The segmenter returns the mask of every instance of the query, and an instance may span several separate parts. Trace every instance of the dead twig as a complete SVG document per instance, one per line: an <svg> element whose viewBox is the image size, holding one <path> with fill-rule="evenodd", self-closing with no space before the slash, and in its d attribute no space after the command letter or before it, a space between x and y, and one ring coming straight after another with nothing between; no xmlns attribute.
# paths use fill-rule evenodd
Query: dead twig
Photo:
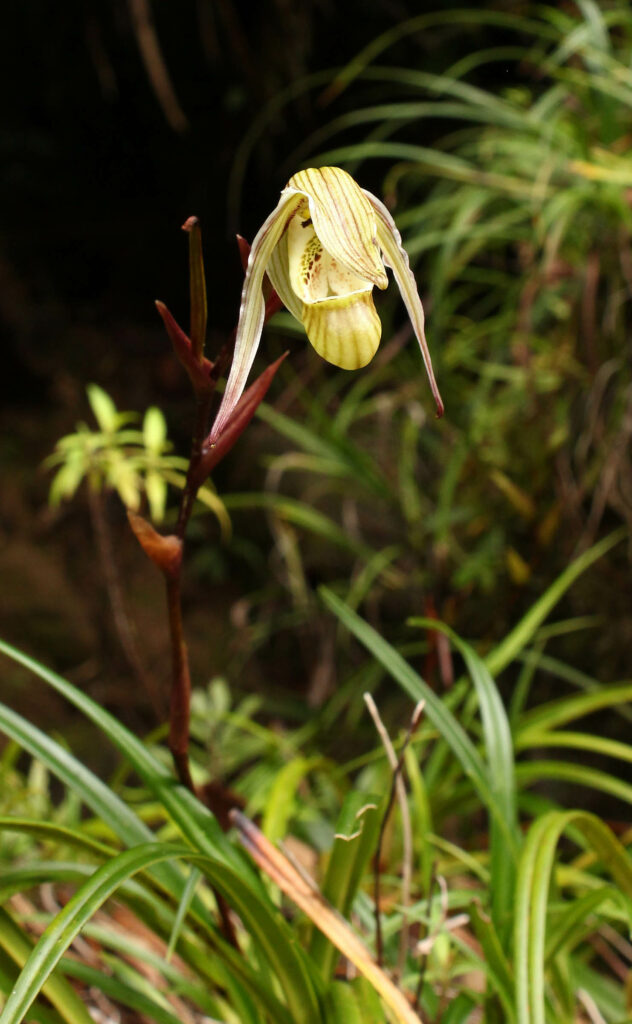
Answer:
<svg viewBox="0 0 632 1024"><path fill-rule="evenodd" d="M179 103L163 56L150 5L149 0L128 0L133 29L139 49L150 83L167 121L174 131L181 133L188 129L189 123Z"/></svg>

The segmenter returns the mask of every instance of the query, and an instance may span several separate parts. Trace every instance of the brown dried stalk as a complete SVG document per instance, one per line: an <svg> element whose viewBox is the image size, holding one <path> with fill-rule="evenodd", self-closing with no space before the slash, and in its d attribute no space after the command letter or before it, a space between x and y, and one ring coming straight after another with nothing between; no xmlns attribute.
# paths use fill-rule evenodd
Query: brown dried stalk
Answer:
<svg viewBox="0 0 632 1024"><path fill-rule="evenodd" d="M393 1018L399 1024L421 1024L421 1019L412 1009L407 999L375 961L367 948L352 930L346 920L328 904L311 879L307 880L291 863L260 831L252 822L239 811L232 811L230 817L239 833L240 840L258 866L313 922L370 983L389 1008Z"/></svg>

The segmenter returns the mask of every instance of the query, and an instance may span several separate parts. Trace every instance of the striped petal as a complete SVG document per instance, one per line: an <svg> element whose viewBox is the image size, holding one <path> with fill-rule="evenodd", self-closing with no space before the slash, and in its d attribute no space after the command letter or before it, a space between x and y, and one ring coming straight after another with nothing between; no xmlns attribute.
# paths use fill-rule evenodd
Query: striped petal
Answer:
<svg viewBox="0 0 632 1024"><path fill-rule="evenodd" d="M321 239L317 236L310 214L308 202L305 198L291 219L283 239L286 245L288 280L294 295L304 302L311 302L335 296L373 289L373 283L365 277L359 276L324 248Z"/></svg>
<svg viewBox="0 0 632 1024"><path fill-rule="evenodd" d="M300 171L291 178L283 194L299 193L307 198L315 232L323 247L335 260L357 276L383 289L387 287L387 280L376 237L376 217L371 204L363 191L348 173L335 166Z"/></svg>
<svg viewBox="0 0 632 1024"><path fill-rule="evenodd" d="M341 368L350 370L359 369L371 361L378 347L381 335L381 323L374 306L370 287L366 290L324 299L311 303L304 303L302 320L310 342L322 358Z"/></svg>
<svg viewBox="0 0 632 1024"><path fill-rule="evenodd" d="M267 268L267 272L273 286L284 305L298 321L302 321L302 301L293 290L289 273L288 236L287 230L276 245Z"/></svg>
<svg viewBox="0 0 632 1024"><path fill-rule="evenodd" d="M377 237L385 262L392 270L419 344L439 417L443 415L444 407L435 378L430 354L426 340L424 326L425 318L414 275L411 271L407 254L402 245L400 234L387 208L372 194L363 190L365 196L375 212L377 219Z"/></svg>
<svg viewBox="0 0 632 1024"><path fill-rule="evenodd" d="M244 389L258 347L264 320L265 307L262 291L263 277L269 260L287 225L289 219L301 202L300 196L284 192L277 206L264 223L255 237L251 249L242 291L240 313L236 336L234 355L223 398L209 438L211 445L215 442L226 426Z"/></svg>

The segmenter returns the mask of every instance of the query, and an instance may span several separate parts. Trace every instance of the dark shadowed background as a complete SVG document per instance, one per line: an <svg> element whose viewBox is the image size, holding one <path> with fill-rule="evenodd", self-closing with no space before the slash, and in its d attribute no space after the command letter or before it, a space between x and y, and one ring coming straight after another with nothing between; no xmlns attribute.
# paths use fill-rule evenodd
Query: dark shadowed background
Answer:
<svg viewBox="0 0 632 1024"><path fill-rule="evenodd" d="M202 223L209 291L209 355L215 352L236 320L242 276L234 234L252 237L294 169L293 155L315 131L355 107L358 95L335 97L327 89L332 73L377 37L419 13L445 11L445 5L384 0L365 3L211 0L175 3L145 0L75 1L56 6L27 0L4 9L0 146L0 327L3 365L1 377L0 608L3 635L80 682L139 728L152 725L163 716L166 648L160 585L127 531L121 504L113 494L105 503L127 607L150 685L144 688L121 649L101 571L85 493L52 512L46 503L50 476L40 466L59 437L90 416L84 386L94 381L110 393L119 408L141 412L152 403L164 409L172 439L184 454L193 410L186 379L174 360L152 303L158 297L187 325L187 250L180 224L193 213ZM226 672L235 688L273 691L281 709L306 698L317 702L337 684L336 628L314 598L313 586L350 571L327 546L307 548L304 598L297 597L280 552L284 540L262 510L236 513L232 544L222 547L212 518L194 523L186 604L194 677L199 682ZM582 497L547 548L531 540L529 521L516 520L516 535L533 573L520 580L521 567L494 547L495 571L484 585L471 573L455 591L440 548L416 541L399 567L403 573L421 570L408 589L393 581L366 611L376 621L399 622L414 612L434 611L483 641L500 636L557 575L577 548L591 510ZM606 613L598 631L580 640L565 638L557 651L610 679L623 672L632 628L622 595L628 585L628 565L624 549L577 587L565 610L568 617ZM499 25L448 23L402 36L381 59L382 65L439 73L474 51L510 42ZM278 437L259 424L240 443L217 475L219 492L261 490L266 481L265 456L283 451ZM290 360L270 398L301 420L293 403L298 380L314 391L336 377L292 339ZM474 65L468 81L493 91L537 83L529 68L508 60L502 66ZM452 384L432 330L432 298L420 283L431 312L429 338L448 397L448 426L469 399L468 383ZM54 697L22 688L24 680L14 668L6 678L14 704L34 702L33 714L47 719L58 711ZM402 138L428 146L450 126L443 118L403 128ZM356 172L363 185L380 194L391 162L387 159L364 163ZM416 352L401 366L400 383L419 371L419 401L428 414L430 402ZM622 515L606 503L587 543L621 522ZM262 367L286 342L272 327L259 360ZM367 81L362 99L376 104L387 98L383 83ZM499 3L486 8L517 13L527 5ZM391 334L403 324L401 309L386 321ZM361 140L364 128L350 125L345 142ZM398 536L397 518L390 534L380 538L382 547ZM492 506L498 491L483 483ZM307 489L302 496L308 505L319 498ZM437 426L429 426L430 458ZM343 528L355 530L352 510Z"/></svg>

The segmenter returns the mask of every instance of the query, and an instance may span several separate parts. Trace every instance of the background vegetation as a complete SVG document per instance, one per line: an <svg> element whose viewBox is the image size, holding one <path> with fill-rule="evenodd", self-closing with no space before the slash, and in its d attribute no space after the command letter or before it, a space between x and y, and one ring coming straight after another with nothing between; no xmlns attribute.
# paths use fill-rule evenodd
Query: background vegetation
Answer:
<svg viewBox="0 0 632 1024"><path fill-rule="evenodd" d="M626 3L573 2L549 7L514 3L448 8L397 4L349 5L262 3L252 17L231 2L165 6L131 2L66 6L50 24L34 2L11 11L9 37L26 41L7 54L0 271L5 368L2 425L3 636L70 680L70 684L17 653L3 667L6 796L4 852L13 864L1 891L7 901L0 977L7 992L41 920L56 911L26 891L43 881L76 886L95 862L104 867L79 893L9 1011L18 1020L61 934L71 943L84 906L92 913L123 879L117 911L89 924L98 962L63 962L83 995L106 963L112 1000L154 1020L186 1011L228 1021L290 1020L382 1019L369 990L333 982L338 956L302 916L285 925L254 872L193 800L174 803L162 747L167 694L163 598L126 525L124 504L172 525L193 413L187 386L152 311L156 295L186 318L186 250L177 228L193 212L202 222L209 295L208 354L214 357L234 323L242 277L234 231L252 237L290 174L302 164L339 163L390 204L411 256L427 310L429 339L448 414L435 422L415 345L396 294L383 297L384 343L368 370L350 376L321 364L288 314L280 313L265 330L261 366L291 349L255 422L214 476L192 521L184 600L194 682L193 767L198 785L226 784L272 842L289 835L332 901L374 947L380 940L369 867L393 774L361 697L371 691L400 751L414 700L426 699L426 715L405 752L414 850L392 816L381 846L384 963L410 998L418 986L427 1020L618 1021L629 1018L629 702L629 676L630 379L632 18ZM114 917L131 913L163 943L152 952L165 997L148 990L138 942L128 959ZM238 909L256 967L245 968L211 919L217 891ZM346 834L369 797L376 800L352 853L332 849L333 831ZM41 1020L82 1017L69 988L61 984ZM34 471L80 420L86 424L57 456L52 509L46 506L51 471ZM406 863L414 864L411 897L402 892ZM264 940L274 928L283 963ZM278 982L263 985L266 963Z"/></svg>

